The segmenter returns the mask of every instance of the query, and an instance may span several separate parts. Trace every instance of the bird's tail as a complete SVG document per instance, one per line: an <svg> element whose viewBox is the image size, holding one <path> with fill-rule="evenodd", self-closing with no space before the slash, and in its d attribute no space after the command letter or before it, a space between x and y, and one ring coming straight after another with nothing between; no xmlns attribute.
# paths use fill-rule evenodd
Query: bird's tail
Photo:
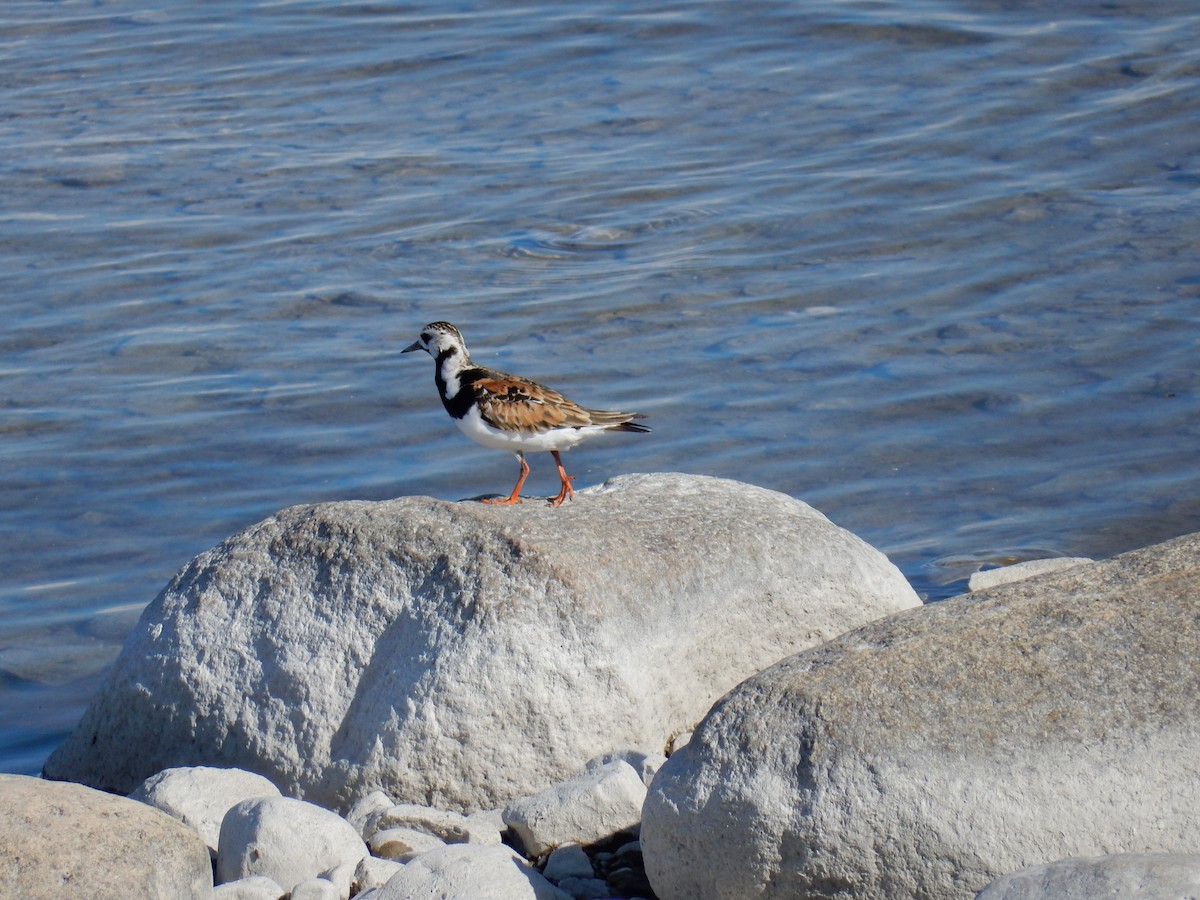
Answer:
<svg viewBox="0 0 1200 900"><path fill-rule="evenodd" d="M640 433L648 433L652 430L646 426L635 423L630 420L644 418L643 414L623 412L598 410L588 410L593 425L607 426L610 430Z"/></svg>

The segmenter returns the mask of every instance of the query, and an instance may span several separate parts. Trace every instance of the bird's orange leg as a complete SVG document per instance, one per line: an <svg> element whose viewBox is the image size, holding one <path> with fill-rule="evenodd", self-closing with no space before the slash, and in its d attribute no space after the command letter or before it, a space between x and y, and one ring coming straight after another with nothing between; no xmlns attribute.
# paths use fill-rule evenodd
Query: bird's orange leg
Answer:
<svg viewBox="0 0 1200 900"><path fill-rule="evenodd" d="M481 500L484 503L502 505L508 505L520 502L519 493L526 479L530 472L530 468L522 453L516 453L517 457L520 463L521 469L517 482L511 494L508 498L489 498Z"/></svg>
<svg viewBox="0 0 1200 900"><path fill-rule="evenodd" d="M570 482L574 480L566 473L558 451L554 450L551 452L556 462L561 481L561 486L559 494L551 501L551 505L555 507L559 506L565 499L572 498L574 492Z"/></svg>

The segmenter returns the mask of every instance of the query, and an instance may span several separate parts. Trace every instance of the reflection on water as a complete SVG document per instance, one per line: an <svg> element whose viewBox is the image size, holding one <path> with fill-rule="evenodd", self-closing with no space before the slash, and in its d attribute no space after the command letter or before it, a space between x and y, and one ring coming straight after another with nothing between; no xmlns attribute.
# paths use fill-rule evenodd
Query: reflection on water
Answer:
<svg viewBox="0 0 1200 900"><path fill-rule="evenodd" d="M1196 475L1198 103L1200 17L1173 4L1027 7L974 2L670 4L367 6L307 1L248 5L225 1L176 7L8 4L0 12L5 201L0 226L4 273L0 606L0 770L33 771L73 721L138 611L189 557L282 506L325 499L479 495L511 483L511 458L467 443L440 411L427 365L396 355L428 320L460 324L478 361L545 380L588 405L637 408L651 415L651 440L587 444L569 459L580 486L626 471L680 470L742 479L799 496L890 554L930 600L959 591L973 564L1055 553L1099 557L1200 528ZM554 493L553 467L535 461L529 490Z"/></svg>

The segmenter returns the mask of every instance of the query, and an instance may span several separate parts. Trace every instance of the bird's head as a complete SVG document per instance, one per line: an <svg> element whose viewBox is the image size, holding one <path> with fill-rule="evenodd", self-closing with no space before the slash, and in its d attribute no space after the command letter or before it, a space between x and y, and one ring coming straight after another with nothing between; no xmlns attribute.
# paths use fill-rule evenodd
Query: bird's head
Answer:
<svg viewBox="0 0 1200 900"><path fill-rule="evenodd" d="M404 349L401 353L406 353L418 350L424 350L436 359L446 352L458 351L466 358L467 354L464 340L455 326L447 322L435 322L427 325L423 328L417 341Z"/></svg>

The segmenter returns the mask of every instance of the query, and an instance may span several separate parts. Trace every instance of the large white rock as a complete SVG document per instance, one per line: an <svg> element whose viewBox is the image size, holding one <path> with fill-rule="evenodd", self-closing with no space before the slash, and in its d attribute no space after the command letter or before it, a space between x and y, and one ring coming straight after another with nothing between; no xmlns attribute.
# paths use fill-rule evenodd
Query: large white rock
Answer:
<svg viewBox="0 0 1200 900"><path fill-rule="evenodd" d="M338 815L308 802L284 797L268 797L248 800L237 804L225 815L220 834L217 862L217 880L222 883L264 874L289 891L299 884L342 866L349 866L351 872L369 851L353 827Z"/></svg>
<svg viewBox="0 0 1200 900"><path fill-rule="evenodd" d="M1003 873L1057 859L1108 852L1193 852L1200 839L1200 534L1122 556L897 614L783 661L742 684L717 703L685 747L669 759L654 779L643 810L641 840L647 874L660 900L691 898L870 897L960 898L971 895Z"/></svg>
<svg viewBox="0 0 1200 900"><path fill-rule="evenodd" d="M130 798L147 804L167 813L197 831L215 856L222 820L229 809L243 800L264 796L280 796L280 792L271 782L259 775L242 770L205 767L184 767L165 770L149 778L130 794Z"/></svg>
<svg viewBox="0 0 1200 900"><path fill-rule="evenodd" d="M637 825L647 790L638 771L623 760L615 760L596 766L590 766L574 777L554 784L535 794L515 800L504 811L504 822L517 834L526 853L532 858L539 857L557 845L568 842L590 844Z"/></svg>
<svg viewBox="0 0 1200 900"><path fill-rule="evenodd" d="M1138 897L1147 900L1196 900L1200 895L1200 854L1121 854L1101 857L1068 859L1029 868L1002 876L976 895L976 900L1131 900Z"/></svg>
<svg viewBox="0 0 1200 900"><path fill-rule="evenodd" d="M194 831L164 813L136 801L107 794L76 784L50 782L24 776L0 774L0 897L27 900L34 898L100 898L135 897L141 900L210 900L213 891L211 862L204 842Z"/></svg>
<svg viewBox="0 0 1200 900"><path fill-rule="evenodd" d="M554 886L510 848L495 845L453 844L425 853L409 862L381 888L372 900L412 900L416 898L437 898L445 900L572 900L569 896Z"/></svg>
<svg viewBox="0 0 1200 900"><path fill-rule="evenodd" d="M571 774L589 759L615 747L660 751L664 737L694 723L724 691L776 660L879 616L920 603L913 590L884 556L806 505L782 494L726 480L684 474L620 477L557 508L533 500L511 507L414 497L379 503L345 502L287 509L194 559L147 609L77 729L46 763L46 773L124 792L163 767L202 763L239 766L266 774L286 793L343 809L372 789L383 788L396 799L455 810L493 808Z"/></svg>

